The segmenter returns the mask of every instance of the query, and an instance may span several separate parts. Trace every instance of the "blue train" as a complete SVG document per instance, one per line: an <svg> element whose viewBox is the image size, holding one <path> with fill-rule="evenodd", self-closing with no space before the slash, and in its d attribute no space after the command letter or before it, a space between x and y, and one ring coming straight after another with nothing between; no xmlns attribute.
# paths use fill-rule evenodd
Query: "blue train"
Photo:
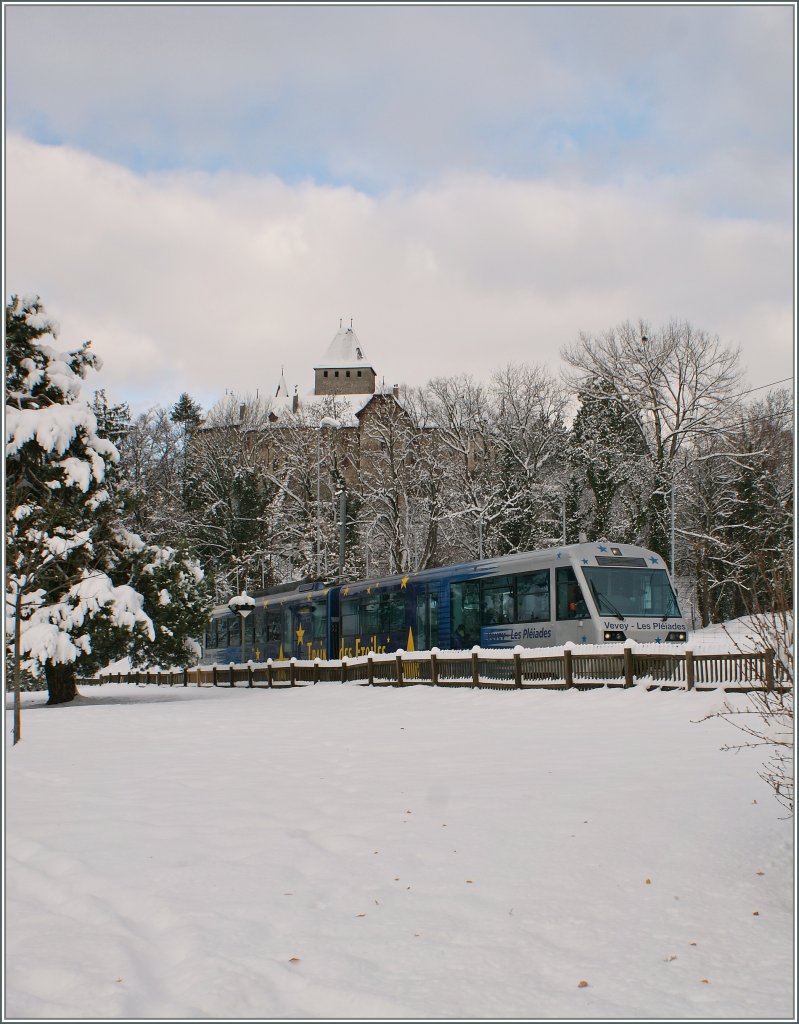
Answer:
<svg viewBox="0 0 799 1024"><path fill-rule="evenodd" d="M214 609L204 639L202 664L253 661L352 657L365 654L432 649L535 647L559 645L569 641L586 644L633 639L639 642L682 642L688 634L667 569L658 555L641 547L600 541L527 552L335 586L317 581L284 585L255 594L253 613L243 619L223 604Z"/></svg>

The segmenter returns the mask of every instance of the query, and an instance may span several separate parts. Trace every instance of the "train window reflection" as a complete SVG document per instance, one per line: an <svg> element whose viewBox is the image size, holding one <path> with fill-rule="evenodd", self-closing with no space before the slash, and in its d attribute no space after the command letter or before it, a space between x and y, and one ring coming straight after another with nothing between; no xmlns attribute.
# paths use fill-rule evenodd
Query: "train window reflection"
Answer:
<svg viewBox="0 0 799 1024"><path fill-rule="evenodd" d="M557 620L583 620L589 618L589 612L577 579L573 569L569 566L556 568Z"/></svg>
<svg viewBox="0 0 799 1024"><path fill-rule="evenodd" d="M518 622L533 622L548 621L550 617L550 571L548 569L517 577L517 588Z"/></svg>
<svg viewBox="0 0 799 1024"><path fill-rule="evenodd" d="M680 610L666 571L662 569L647 570L617 567L585 567L583 570L600 614L651 617L680 616Z"/></svg>
<svg viewBox="0 0 799 1024"><path fill-rule="evenodd" d="M481 621L483 625L501 625L513 623L515 619L514 596L514 578L507 576L487 579L482 582L481 591L481 606L482 616Z"/></svg>

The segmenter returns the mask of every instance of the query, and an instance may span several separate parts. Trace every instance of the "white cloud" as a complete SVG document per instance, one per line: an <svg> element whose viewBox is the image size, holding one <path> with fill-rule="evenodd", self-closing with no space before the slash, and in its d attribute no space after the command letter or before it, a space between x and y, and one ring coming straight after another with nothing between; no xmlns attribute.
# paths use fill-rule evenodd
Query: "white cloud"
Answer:
<svg viewBox="0 0 799 1024"><path fill-rule="evenodd" d="M141 168L186 166L276 172L286 177L356 183L379 192L465 170L522 177L568 175L590 181L620 181L626 173L659 177L667 167L702 181L704 198L769 167L769 185L747 190L745 213L763 203L785 216L791 205L793 62L792 5L358 5L11 5L6 10L7 126L39 141L63 142ZM713 175L709 166L733 163L736 173Z"/></svg>
<svg viewBox="0 0 799 1024"><path fill-rule="evenodd" d="M61 325L62 346L91 337L105 364L100 380L115 398L167 403L185 389L207 404L227 389L273 391L284 364L287 381L305 391L312 386L312 368L337 329L339 316L354 317L356 331L385 383L422 383L433 375L467 371L482 379L507 361L542 362L557 370L559 349L581 330L599 331L624 319L643 317L656 324L679 316L741 348L755 386L789 375L792 357L792 238L789 226L703 216L686 207L670 184L612 187L550 181L524 182L479 175L454 175L435 185L374 198L351 189L285 184L276 178L174 173L143 176L73 149L43 146L12 135L6 153L6 244L8 292L38 292Z"/></svg>

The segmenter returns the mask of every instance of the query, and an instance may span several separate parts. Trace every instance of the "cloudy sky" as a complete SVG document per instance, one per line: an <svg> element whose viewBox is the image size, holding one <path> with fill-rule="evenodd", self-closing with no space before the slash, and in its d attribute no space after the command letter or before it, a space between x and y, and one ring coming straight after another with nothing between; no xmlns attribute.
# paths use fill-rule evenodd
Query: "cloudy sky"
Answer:
<svg viewBox="0 0 799 1024"><path fill-rule="evenodd" d="M171 402L185 389L206 406L226 390L273 392L281 371L303 392L312 387L314 366L345 317L385 382L421 384L435 375L465 372L485 380L496 366L523 361L560 369L559 350L581 331L599 332L623 320L687 320L741 349L750 387L760 387L793 373L793 80L794 8L792 4L739 6L31 6L5 4L5 294L38 292L61 327L65 347L90 337L106 365L91 383L138 407Z"/></svg>

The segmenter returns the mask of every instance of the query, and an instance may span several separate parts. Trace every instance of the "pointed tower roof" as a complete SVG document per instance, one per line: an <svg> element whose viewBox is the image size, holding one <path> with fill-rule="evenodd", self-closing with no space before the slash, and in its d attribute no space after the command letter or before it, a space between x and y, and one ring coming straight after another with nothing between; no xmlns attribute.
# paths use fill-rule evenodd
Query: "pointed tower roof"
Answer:
<svg viewBox="0 0 799 1024"><path fill-rule="evenodd" d="M360 342L351 326L339 330L331 342L322 360L314 365L314 369L337 368L368 367L374 369L371 363L367 358Z"/></svg>
<svg viewBox="0 0 799 1024"><path fill-rule="evenodd" d="M289 397L289 393L284 374L283 368L281 366L281 376L275 393L275 397Z"/></svg>

